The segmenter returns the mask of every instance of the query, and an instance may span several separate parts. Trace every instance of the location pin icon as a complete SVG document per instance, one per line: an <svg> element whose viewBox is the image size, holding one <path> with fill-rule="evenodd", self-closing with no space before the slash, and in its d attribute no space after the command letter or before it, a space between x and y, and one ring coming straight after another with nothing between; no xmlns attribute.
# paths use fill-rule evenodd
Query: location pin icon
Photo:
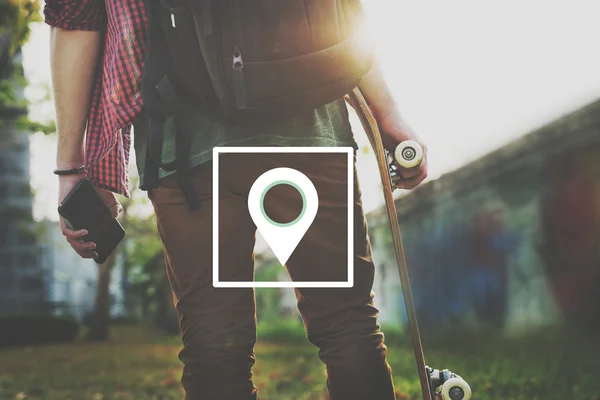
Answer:
<svg viewBox="0 0 600 400"><path fill-rule="evenodd" d="M255 181L250 190L248 200L248 207L250 215L255 224L276 257L282 265L286 263L313 222L318 210L319 200L315 186L306 175L297 170L290 168L281 167L270 170L264 173ZM264 207L264 197L272 187L282 184L286 184L294 187L301 194L303 203L302 210L295 220L285 223L280 223L272 220L266 213Z"/></svg>

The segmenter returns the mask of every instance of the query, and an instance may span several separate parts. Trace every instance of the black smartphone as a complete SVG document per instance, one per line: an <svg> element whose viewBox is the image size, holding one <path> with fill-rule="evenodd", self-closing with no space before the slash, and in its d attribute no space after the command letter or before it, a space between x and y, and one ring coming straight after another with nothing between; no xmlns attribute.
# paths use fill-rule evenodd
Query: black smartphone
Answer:
<svg viewBox="0 0 600 400"><path fill-rule="evenodd" d="M91 182L87 179L82 179L63 200L59 206L58 211L70 228L74 230L86 229L88 233L82 240L95 243L98 257L93 260L99 264L104 263L120 242L124 238L125 232L118 220L112 217L109 209L100 196Z"/></svg>

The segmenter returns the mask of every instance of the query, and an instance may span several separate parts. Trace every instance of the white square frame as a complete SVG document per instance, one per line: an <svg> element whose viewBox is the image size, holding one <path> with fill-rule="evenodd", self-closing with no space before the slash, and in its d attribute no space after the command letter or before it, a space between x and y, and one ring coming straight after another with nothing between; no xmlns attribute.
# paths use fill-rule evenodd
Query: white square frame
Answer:
<svg viewBox="0 0 600 400"><path fill-rule="evenodd" d="M349 288L354 286L354 149L350 147L280 147L276 146L264 147L256 147L214 147L213 152L213 217L212 221L213 227L213 287L218 288ZM244 281L220 281L219 276L219 170L219 155L229 153L345 153L348 157L348 196L348 231L347 235L348 241L348 281L280 281L266 282Z"/></svg>

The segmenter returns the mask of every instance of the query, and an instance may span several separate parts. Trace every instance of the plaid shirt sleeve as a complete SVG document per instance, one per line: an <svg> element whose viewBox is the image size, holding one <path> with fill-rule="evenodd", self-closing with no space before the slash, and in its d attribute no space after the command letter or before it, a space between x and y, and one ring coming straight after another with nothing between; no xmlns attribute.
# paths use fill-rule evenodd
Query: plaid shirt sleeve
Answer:
<svg viewBox="0 0 600 400"><path fill-rule="evenodd" d="M46 24L72 30L102 30L104 34L104 46L101 63L101 72L96 76L87 123L85 156L86 166L86 176L98 187L129 197L129 187L128 172L132 122L142 109L142 100L140 91L146 42L147 18L143 0L46 0L44 11Z"/></svg>
<svg viewBox="0 0 600 400"><path fill-rule="evenodd" d="M71 30L99 31L105 28L107 20L105 5L104 0L46 0L44 8L44 16L46 24L56 27Z"/></svg>

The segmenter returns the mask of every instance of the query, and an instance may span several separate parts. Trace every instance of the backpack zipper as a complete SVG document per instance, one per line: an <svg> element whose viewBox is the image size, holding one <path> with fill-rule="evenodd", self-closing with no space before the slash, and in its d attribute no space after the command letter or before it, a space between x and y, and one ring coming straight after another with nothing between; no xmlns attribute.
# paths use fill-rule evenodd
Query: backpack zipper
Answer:
<svg viewBox="0 0 600 400"><path fill-rule="evenodd" d="M213 32L215 36L215 45L217 54L216 61L218 68L218 72L222 83L221 88L223 94L229 103L234 96L232 89L226 78L226 67L223 61L223 48L221 34L221 25L220 20L217 20L217 24L213 24ZM219 16L221 12L226 11L222 9L222 5L217 1L212 4L214 13L215 16ZM221 98L220 101L224 101ZM220 93L218 96L221 97Z"/></svg>
<svg viewBox="0 0 600 400"><path fill-rule="evenodd" d="M239 0L235 0L235 15L237 26L238 41L233 53L233 74L236 109L245 109L247 105L247 102L243 70L243 58L242 54L243 42L242 14L240 8Z"/></svg>
<svg viewBox="0 0 600 400"><path fill-rule="evenodd" d="M244 78L243 71L243 59L241 49L239 45L235 48L233 55L233 72L236 107L239 109L246 109L246 95Z"/></svg>

